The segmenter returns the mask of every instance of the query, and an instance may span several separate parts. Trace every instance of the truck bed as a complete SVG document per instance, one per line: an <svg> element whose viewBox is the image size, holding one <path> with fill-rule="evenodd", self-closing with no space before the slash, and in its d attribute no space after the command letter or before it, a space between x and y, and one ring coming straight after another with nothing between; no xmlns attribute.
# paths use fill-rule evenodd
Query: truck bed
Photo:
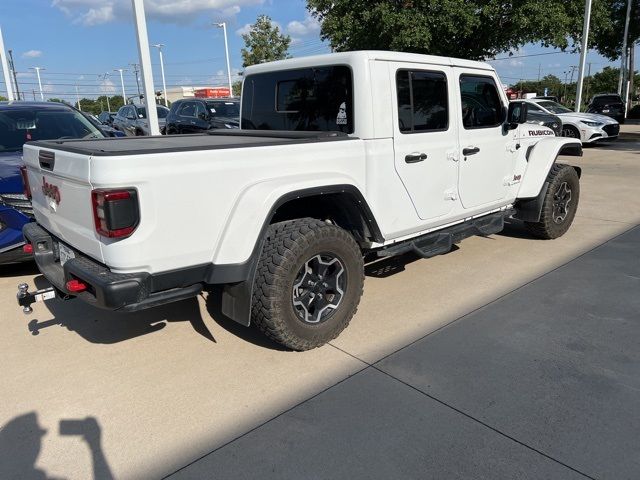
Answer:
<svg viewBox="0 0 640 480"><path fill-rule="evenodd" d="M136 155L205 150L212 150L276 145L327 142L356 139L340 132L305 132L242 130L233 131L223 130L218 130L200 134L176 135L166 135L146 137L126 137L78 140L74 139L38 141L28 143L38 147L96 156L111 156Z"/></svg>

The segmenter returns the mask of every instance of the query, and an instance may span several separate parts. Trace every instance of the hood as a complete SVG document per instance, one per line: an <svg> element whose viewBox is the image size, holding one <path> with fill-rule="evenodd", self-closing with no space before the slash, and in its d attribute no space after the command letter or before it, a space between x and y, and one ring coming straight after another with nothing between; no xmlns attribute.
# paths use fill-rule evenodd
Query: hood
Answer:
<svg viewBox="0 0 640 480"><path fill-rule="evenodd" d="M0 193L23 193L22 178L19 168L23 165L22 152L22 148L20 151L12 152L0 152Z"/></svg>
<svg viewBox="0 0 640 480"><path fill-rule="evenodd" d="M612 124L617 122L610 117L603 115L591 113L586 113L570 112L572 113L567 113L557 114L561 118L570 118L579 121L583 120L593 122L597 122L605 124Z"/></svg>

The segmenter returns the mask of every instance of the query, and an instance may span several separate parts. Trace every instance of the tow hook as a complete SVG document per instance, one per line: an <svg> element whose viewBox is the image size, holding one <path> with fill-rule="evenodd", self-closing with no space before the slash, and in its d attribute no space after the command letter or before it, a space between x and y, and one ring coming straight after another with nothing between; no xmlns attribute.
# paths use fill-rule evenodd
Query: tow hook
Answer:
<svg viewBox="0 0 640 480"><path fill-rule="evenodd" d="M56 297L56 292L53 287L37 290L34 292L28 292L29 286L25 283L20 283L18 287L17 299L18 303L22 308L23 313L27 315L33 312L31 305L36 302L52 299Z"/></svg>

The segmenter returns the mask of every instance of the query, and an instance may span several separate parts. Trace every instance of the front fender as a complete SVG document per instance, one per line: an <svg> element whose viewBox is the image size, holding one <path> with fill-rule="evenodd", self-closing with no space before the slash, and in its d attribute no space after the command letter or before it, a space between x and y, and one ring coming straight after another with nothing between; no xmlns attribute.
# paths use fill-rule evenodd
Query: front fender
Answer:
<svg viewBox="0 0 640 480"><path fill-rule="evenodd" d="M527 160L527 164L520 187L518 191L517 198L522 199L537 197L541 190L549 172L552 166L560 154L576 156L582 156L582 145L580 140L556 137L542 139L528 149L526 153Z"/></svg>
<svg viewBox="0 0 640 480"><path fill-rule="evenodd" d="M344 175L326 174L314 174L312 175L300 175L281 177L270 179L251 185L242 192L232 209L230 213L213 255L212 264L234 264L243 263L249 260L257 246L264 227L273 211L274 207L279 200L293 192L319 188L318 194L325 188L330 192L336 185L348 185L362 191L353 178Z"/></svg>

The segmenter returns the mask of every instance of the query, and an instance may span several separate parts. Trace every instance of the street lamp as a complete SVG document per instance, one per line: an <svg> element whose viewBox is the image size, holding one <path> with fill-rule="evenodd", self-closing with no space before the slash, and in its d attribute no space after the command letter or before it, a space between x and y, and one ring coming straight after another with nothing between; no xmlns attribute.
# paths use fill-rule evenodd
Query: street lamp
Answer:
<svg viewBox="0 0 640 480"><path fill-rule="evenodd" d="M42 88L40 73L41 70L45 70L45 68L39 67L30 67L31 70L35 70L36 72L39 86L39 90L42 102L43 101L44 101L43 89Z"/></svg>
<svg viewBox="0 0 640 480"><path fill-rule="evenodd" d="M0 29L0 60L1 60L4 79L7 91L7 97L9 101L13 101L14 99L11 81L9 68L4 46L4 42L1 27Z"/></svg>
<svg viewBox="0 0 640 480"><path fill-rule="evenodd" d="M162 83L163 84L164 100L165 106L168 106L167 92L166 87L164 70L163 55L162 48L165 44L154 44L151 46L158 48L160 60L161 71Z"/></svg>
<svg viewBox="0 0 640 480"><path fill-rule="evenodd" d="M120 73L121 85L122 89L123 105L126 105L126 95L123 77L123 72L128 70L126 70L121 68L119 69L114 69L114 71L118 71Z"/></svg>
<svg viewBox="0 0 640 480"><path fill-rule="evenodd" d="M229 92L229 96L233 98L233 92L232 88L231 75L229 55L227 37L226 22L216 23L214 21L213 25L219 28L223 28L223 30L225 45L226 60L228 77Z"/></svg>

